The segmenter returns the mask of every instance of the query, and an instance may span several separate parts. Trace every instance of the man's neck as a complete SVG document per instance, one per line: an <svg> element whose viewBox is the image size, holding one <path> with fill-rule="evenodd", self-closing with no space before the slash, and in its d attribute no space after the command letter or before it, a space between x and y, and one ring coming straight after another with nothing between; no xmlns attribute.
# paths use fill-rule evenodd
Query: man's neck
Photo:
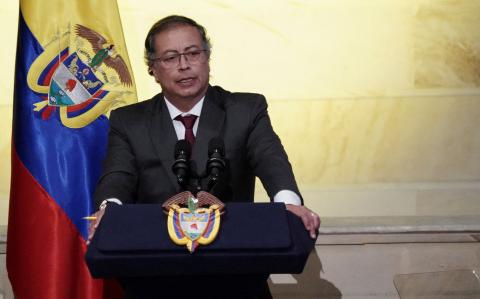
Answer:
<svg viewBox="0 0 480 299"><path fill-rule="evenodd" d="M187 112L191 110L204 96L205 95L202 95L196 98L192 99L185 99L171 98L166 95L165 96L169 101L172 105L173 105L179 110L183 112Z"/></svg>
<svg viewBox="0 0 480 299"><path fill-rule="evenodd" d="M205 97L208 89L208 85L207 87L204 91L197 95L193 97L177 97L164 93L163 96L174 106L179 110L183 112L187 112L191 110L199 101Z"/></svg>

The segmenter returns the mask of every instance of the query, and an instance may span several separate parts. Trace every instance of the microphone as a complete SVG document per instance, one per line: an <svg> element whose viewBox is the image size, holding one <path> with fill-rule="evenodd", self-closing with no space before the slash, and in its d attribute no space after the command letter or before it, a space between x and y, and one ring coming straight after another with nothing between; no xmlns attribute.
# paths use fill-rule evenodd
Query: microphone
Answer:
<svg viewBox="0 0 480 299"><path fill-rule="evenodd" d="M216 184L219 179L220 175L224 169L226 165L224 157L225 153L224 143L221 138L216 137L211 139L209 143L208 150L208 154L209 158L207 162L207 175L209 175L208 190L209 190Z"/></svg>
<svg viewBox="0 0 480 299"><path fill-rule="evenodd" d="M175 161L172 166L172 170L176 176L178 184L185 189L188 182L189 170L189 162L191 151L191 147L189 142L183 139L177 142L175 148L174 155Z"/></svg>

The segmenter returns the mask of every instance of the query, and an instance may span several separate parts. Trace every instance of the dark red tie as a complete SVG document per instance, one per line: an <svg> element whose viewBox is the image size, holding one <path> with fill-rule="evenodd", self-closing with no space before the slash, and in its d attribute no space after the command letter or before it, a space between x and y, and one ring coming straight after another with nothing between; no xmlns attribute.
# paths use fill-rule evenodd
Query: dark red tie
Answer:
<svg viewBox="0 0 480 299"><path fill-rule="evenodd" d="M184 139L188 141L192 147L194 147L193 146L195 142L195 137L193 131L193 127L197 117L196 115L191 115L183 116L179 115L174 119L180 121L181 121L185 128L185 137Z"/></svg>

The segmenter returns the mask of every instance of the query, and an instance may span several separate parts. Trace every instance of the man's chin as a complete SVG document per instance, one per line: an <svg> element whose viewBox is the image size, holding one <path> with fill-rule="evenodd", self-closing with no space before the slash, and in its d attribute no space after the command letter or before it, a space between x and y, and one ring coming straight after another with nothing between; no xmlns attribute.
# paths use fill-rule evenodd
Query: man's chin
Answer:
<svg viewBox="0 0 480 299"><path fill-rule="evenodd" d="M208 86L206 87L201 87L197 85L194 85L194 86L179 88L177 90L177 94L182 97L186 98L190 97L195 98L198 96L203 96L206 92Z"/></svg>
<svg viewBox="0 0 480 299"><path fill-rule="evenodd" d="M183 89L169 95L167 94L164 95L169 99L180 99L183 101L191 101L198 100L205 95L205 91L204 93L203 90L194 89L196 90L189 89L187 90Z"/></svg>

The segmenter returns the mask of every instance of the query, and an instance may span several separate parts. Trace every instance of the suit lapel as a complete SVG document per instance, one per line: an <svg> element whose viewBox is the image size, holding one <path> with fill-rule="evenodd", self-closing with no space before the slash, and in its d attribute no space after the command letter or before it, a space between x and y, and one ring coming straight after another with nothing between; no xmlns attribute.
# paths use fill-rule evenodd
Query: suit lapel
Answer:
<svg viewBox="0 0 480 299"><path fill-rule="evenodd" d="M220 137L224 122L225 116L225 112L221 105L220 100L217 96L212 87L210 86L206 95L202 109L196 136L195 144L193 149L192 158L196 163L197 173L200 175L205 172L206 164L208 157L208 145L210 140L215 137Z"/></svg>
<svg viewBox="0 0 480 299"><path fill-rule="evenodd" d="M174 162L174 155L175 145L177 141L177 137L167 108L163 98L163 94L159 94L157 97L156 104L150 120L149 132L158 157L162 161L162 166L175 190L179 191L179 187L176 178L171 169Z"/></svg>

